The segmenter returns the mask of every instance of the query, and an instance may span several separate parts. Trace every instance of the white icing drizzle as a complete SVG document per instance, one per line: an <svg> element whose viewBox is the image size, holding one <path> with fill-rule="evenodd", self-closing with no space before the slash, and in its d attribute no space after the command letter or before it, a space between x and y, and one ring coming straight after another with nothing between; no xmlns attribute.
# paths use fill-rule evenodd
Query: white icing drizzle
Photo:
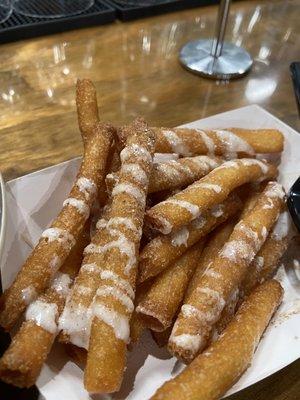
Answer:
<svg viewBox="0 0 300 400"><path fill-rule="evenodd" d="M63 206L65 206L69 205L77 209L77 211L81 214L86 218L89 216L90 210L89 206L84 202L86 201L79 200L75 198L68 198L63 202Z"/></svg>
<svg viewBox="0 0 300 400"><path fill-rule="evenodd" d="M106 324L112 328L116 337L117 338L124 341L126 343L130 342L129 341L130 330L129 325L129 321L128 317L117 312L109 308L102 304L95 303L93 306L93 315L101 320Z"/></svg>
<svg viewBox="0 0 300 400"><path fill-rule="evenodd" d="M222 204L218 204L214 206L211 209L211 215L215 217L215 218L219 218L220 217L224 214L224 205Z"/></svg>
<svg viewBox="0 0 300 400"><path fill-rule="evenodd" d="M269 168L267 164L262 161L255 159L243 159L239 160L246 166L249 166L256 165L260 167L263 174L266 174L268 172Z"/></svg>
<svg viewBox="0 0 300 400"><path fill-rule="evenodd" d="M199 292L202 293L212 298L217 302L219 308L220 306L221 310L224 306L225 304L225 301L218 291L212 289L208 287L204 287L202 288L200 287L196 289L198 293Z"/></svg>
<svg viewBox="0 0 300 400"><path fill-rule="evenodd" d="M193 228L198 229L202 229L205 225L207 221L206 220L203 216L199 216L199 217L195 219L192 223Z"/></svg>
<svg viewBox="0 0 300 400"><path fill-rule="evenodd" d="M253 261L254 266L257 272L260 272L264 265L264 257L260 256L256 256Z"/></svg>
<svg viewBox="0 0 300 400"><path fill-rule="evenodd" d="M65 334L69 335L70 342L78 346L83 348L88 349L89 340L91 323L91 318L92 314L90 308L83 306L79 304L72 304L72 301L67 301L66 305L59 319L59 323L58 324L59 330L63 330Z"/></svg>
<svg viewBox="0 0 300 400"><path fill-rule="evenodd" d="M61 264L61 259L55 254L52 258L49 263L49 266L53 274L54 275L56 271L60 268Z"/></svg>
<svg viewBox="0 0 300 400"><path fill-rule="evenodd" d="M213 269L209 267L205 270L204 274L207 276L211 277L215 279L218 279L222 277L223 276L219 273L213 270Z"/></svg>
<svg viewBox="0 0 300 400"><path fill-rule="evenodd" d="M210 157L206 156L198 156L194 157L189 157L188 159L202 169L209 170L216 168L219 164L216 160Z"/></svg>
<svg viewBox="0 0 300 400"><path fill-rule="evenodd" d="M163 204L172 204L185 209L191 214L193 218L195 218L200 215L198 214L200 213L199 208L198 206L187 201L175 199L171 199L164 201Z"/></svg>
<svg viewBox="0 0 300 400"><path fill-rule="evenodd" d="M267 198L267 201L266 204L261 208L266 209L272 209L274 206L274 204L271 198Z"/></svg>
<svg viewBox="0 0 300 400"><path fill-rule="evenodd" d="M87 246L84 251L85 254L100 253L104 253L110 250L115 248L119 250L121 254L125 254L128 258L128 260L125 269L125 274L129 274L131 269L136 263L135 248L135 244L129 240L120 232L116 231L118 238L117 240L113 240L109 242L102 246L92 243Z"/></svg>
<svg viewBox="0 0 300 400"><path fill-rule="evenodd" d="M279 241L286 237L288 234L291 228L291 220L289 215L287 211L286 211L282 213L281 213L273 229L272 234L272 238L278 241Z"/></svg>
<svg viewBox="0 0 300 400"><path fill-rule="evenodd" d="M245 235L256 243L257 243L258 239L258 234L254 231L242 221L237 224L236 229L237 229L244 233Z"/></svg>
<svg viewBox="0 0 300 400"><path fill-rule="evenodd" d="M128 229L132 231L138 235L139 236L141 236L142 232L142 230L137 228L132 219L127 217L113 217L108 222L104 221L108 229L109 228L112 226L119 225L123 225Z"/></svg>
<svg viewBox="0 0 300 400"><path fill-rule="evenodd" d="M93 195L95 194L97 190L97 186L96 185L91 179L85 177L81 177L77 180L76 185L80 191L81 192L84 194L86 200L89 200L91 195Z"/></svg>
<svg viewBox="0 0 300 400"><path fill-rule="evenodd" d="M37 296L37 293L35 289L32 285L29 286L21 290L21 298L23 302L25 305L29 305Z"/></svg>
<svg viewBox="0 0 300 400"><path fill-rule="evenodd" d="M182 315L186 318L195 317L200 320L203 319L203 313L196 308L196 307L189 304L183 304L181 308Z"/></svg>
<svg viewBox="0 0 300 400"><path fill-rule="evenodd" d="M200 136L204 143L207 149L208 154L209 154L213 155L215 152L215 144L212 138L210 138L207 134L207 133L202 130L198 129L195 130L200 134Z"/></svg>
<svg viewBox="0 0 300 400"><path fill-rule="evenodd" d="M113 286L105 285L104 285L98 289L96 293L97 297L104 297L111 296L121 303L126 309L129 313L132 313L134 309L134 305L132 299L126 294L124 292ZM99 302L99 299L97 299L97 302Z"/></svg>
<svg viewBox="0 0 300 400"><path fill-rule="evenodd" d="M179 157L179 155L175 153L154 153L153 162L153 164L167 163L168 161L173 160L177 160Z"/></svg>
<svg viewBox="0 0 300 400"><path fill-rule="evenodd" d="M46 230L42 233L41 237L47 240L48 244L54 241L57 241L67 248L69 251L75 244L75 240L73 236L67 231L62 229L56 228L53 227Z"/></svg>
<svg viewBox="0 0 300 400"><path fill-rule="evenodd" d="M239 168L239 164L238 161L234 161L230 160L232 161L227 161L219 166L218 168L217 166L217 169L221 169L232 168L238 169Z"/></svg>
<svg viewBox="0 0 300 400"><path fill-rule="evenodd" d="M165 179L171 179L180 178L181 174L181 173L172 163L168 162L168 163L156 165L156 170L161 173L167 178ZM175 160L176 165L178 165L176 161Z"/></svg>
<svg viewBox="0 0 300 400"><path fill-rule="evenodd" d="M243 259L249 261L251 261L255 255L255 253L252 248L253 247L246 242L247 241L241 240L233 240L226 243L220 253L219 252L220 257L229 259L231 261L236 263L241 260Z"/></svg>
<svg viewBox="0 0 300 400"><path fill-rule="evenodd" d="M102 280L111 280L117 286L121 289L126 292L131 299L134 299L134 291L130 283L126 280L122 278L111 270L103 270L100 272L100 276Z"/></svg>
<svg viewBox="0 0 300 400"><path fill-rule="evenodd" d="M135 181L144 186L148 183L148 178L146 173L140 165L136 163L130 163L126 164L123 164L121 168L121 174L122 172L125 173L130 174Z"/></svg>
<svg viewBox="0 0 300 400"><path fill-rule="evenodd" d="M169 144L170 145L173 152L179 154L183 156L187 156L191 155L191 152L190 152L188 147L184 144L182 139L178 136L176 132L171 130L162 130L162 133Z"/></svg>
<svg viewBox="0 0 300 400"><path fill-rule="evenodd" d="M225 155L228 157L236 158L238 152L242 152L253 156L254 152L253 148L249 145L247 141L244 140L232 132L227 130L215 130L213 131L217 137L222 143L222 144L225 148Z"/></svg>
<svg viewBox="0 0 300 400"><path fill-rule="evenodd" d="M173 227L173 225L170 221L163 217L158 215L157 217L156 215L156 220L158 220L161 225L160 230L163 234L168 234L172 231Z"/></svg>
<svg viewBox="0 0 300 400"><path fill-rule="evenodd" d="M133 156L141 158L144 162L149 163L153 162L152 161L152 157L150 153L147 149L136 144L131 144L133 145L126 146L120 153L120 158L123 165L129 158Z"/></svg>
<svg viewBox="0 0 300 400"><path fill-rule="evenodd" d="M264 241L266 239L268 232L266 227L264 225L261 230L261 235Z"/></svg>
<svg viewBox="0 0 300 400"><path fill-rule="evenodd" d="M195 187L196 188L201 187L205 189L213 190L214 192L219 193L222 191L222 187L218 185L215 184L203 183L200 182L198 183L194 185L193 184L193 188Z"/></svg>
<svg viewBox="0 0 300 400"><path fill-rule="evenodd" d="M75 291L80 294L84 296L87 295L91 294L92 290L90 287L82 285L77 285L75 286L74 287L74 291Z"/></svg>
<svg viewBox="0 0 300 400"><path fill-rule="evenodd" d="M183 228L173 234L172 237L171 241L172 245L176 247L179 246L183 245L187 247L187 243L189 236L189 230L185 227L183 227Z"/></svg>
<svg viewBox="0 0 300 400"><path fill-rule="evenodd" d="M58 272L55 276L51 284L51 288L57 292L60 295L65 298L68 295L72 281L69 275L65 273Z"/></svg>
<svg viewBox="0 0 300 400"><path fill-rule="evenodd" d="M56 334L57 328L56 319L58 315L58 309L56 304L52 303L48 303L40 300L36 300L35 302L31 303L27 309L25 317L27 321L30 320L35 322L36 324L52 334Z"/></svg>
<svg viewBox="0 0 300 400"><path fill-rule="evenodd" d="M90 273L95 273L99 271L99 268L96 263L87 263L89 264L84 264L82 265L80 270Z"/></svg>
<svg viewBox="0 0 300 400"><path fill-rule="evenodd" d="M185 334L180 334L182 335L171 335L170 339L169 340L174 343L178 347L183 349L187 349L193 352L197 352L201 345L202 341L202 339L200 335Z"/></svg>
<svg viewBox="0 0 300 400"><path fill-rule="evenodd" d="M274 198L278 197L278 198L282 199L285 197L285 193L283 188L282 185L276 182L273 182L269 184L266 191L265 190L265 195L269 197Z"/></svg>
<svg viewBox="0 0 300 400"><path fill-rule="evenodd" d="M144 206L145 204L146 197L144 192L136 186L131 184L125 183L120 183L115 185L114 189L112 191L112 196L114 196L121 193L125 193L132 197L136 199L141 206Z"/></svg>
<svg viewBox="0 0 300 400"><path fill-rule="evenodd" d="M176 168L179 172L184 174L188 176L192 176L195 174L189 166L179 162L180 161L171 161L167 164L174 167L175 170Z"/></svg>

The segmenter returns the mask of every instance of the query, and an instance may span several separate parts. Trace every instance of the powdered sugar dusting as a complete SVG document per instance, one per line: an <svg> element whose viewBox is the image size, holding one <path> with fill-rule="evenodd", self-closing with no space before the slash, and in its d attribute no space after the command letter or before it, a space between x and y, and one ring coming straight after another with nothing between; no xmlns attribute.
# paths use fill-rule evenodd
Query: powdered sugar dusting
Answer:
<svg viewBox="0 0 300 400"><path fill-rule="evenodd" d="M165 201L164 200L163 204L172 204L177 206L186 210L191 214L193 218L196 218L199 214L200 213L199 208L198 206L187 201L174 199L170 199Z"/></svg>

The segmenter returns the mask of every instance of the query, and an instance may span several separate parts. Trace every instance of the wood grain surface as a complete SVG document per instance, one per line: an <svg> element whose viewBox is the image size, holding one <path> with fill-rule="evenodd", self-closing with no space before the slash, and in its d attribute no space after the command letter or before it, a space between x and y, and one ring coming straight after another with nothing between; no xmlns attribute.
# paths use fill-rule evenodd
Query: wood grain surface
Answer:
<svg viewBox="0 0 300 400"><path fill-rule="evenodd" d="M188 40L213 36L216 6L199 8L126 23L117 22L109 25L74 31L5 45L1 45L0 82L0 132L1 136L0 169L6 180L11 179L74 157L81 154L82 146L76 120L74 86L77 78L88 77L95 82L99 96L100 113L103 120L119 124L128 122L137 115L143 115L151 124L173 126L239 107L255 103L260 105L296 129L300 129L300 125L289 70L290 63L300 59L299 42L300 25L299 20L300 0L236 1L232 6L226 39L246 48L254 57L254 65L251 72L244 78L229 82L221 82L203 79L184 70L178 62L178 51ZM300 400L300 360L283 370L249 388L230 397L230 400Z"/></svg>

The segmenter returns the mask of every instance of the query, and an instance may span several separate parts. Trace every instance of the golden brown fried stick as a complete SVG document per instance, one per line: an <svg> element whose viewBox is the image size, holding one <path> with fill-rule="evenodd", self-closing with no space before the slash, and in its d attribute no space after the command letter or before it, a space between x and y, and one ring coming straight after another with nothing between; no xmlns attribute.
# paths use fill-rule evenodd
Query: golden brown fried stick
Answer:
<svg viewBox="0 0 300 400"><path fill-rule="evenodd" d="M279 217L274 227L267 238L265 242L248 268L246 275L241 285L241 294L242 298L248 296L255 286L264 281L271 278L277 270L281 258L287 249L290 236L290 222L288 212L284 211Z"/></svg>
<svg viewBox="0 0 300 400"><path fill-rule="evenodd" d="M270 182L257 201L255 205L235 227L230 237L207 270L201 277L189 295L188 300L183 305L174 326L169 342L169 348L170 352L188 363L206 346L215 324L219 319L225 305L234 291L238 289L246 273L247 268L263 244L270 230L276 221L283 206L284 192L281 185L276 182Z"/></svg>
<svg viewBox="0 0 300 400"><path fill-rule="evenodd" d="M283 293L281 285L275 279L264 283L256 288L242 305L233 320L228 326L218 340L211 345L208 349L201 354L181 373L175 378L164 384L151 398L151 400L215 400L220 399L250 365L255 350L263 333L268 325L271 318L281 301Z"/></svg>
<svg viewBox="0 0 300 400"><path fill-rule="evenodd" d="M171 325L178 308L181 304L187 287L190 280L199 261L203 246L203 242L201 240L189 249L167 269L157 276L143 298L137 306L136 311L146 326L152 330L161 332L165 330Z"/></svg>
<svg viewBox="0 0 300 400"><path fill-rule="evenodd" d="M85 250L91 254L102 256L101 269L116 274L134 290L137 272L137 261L146 202L146 198L154 151L154 135L144 121L138 120L129 128L126 145L121 154L121 174L119 183L113 188L110 216L105 228L102 244L98 246L90 246ZM101 280L93 301L91 330L87 360L84 377L84 383L87 390L94 393L112 392L118 390L122 381L126 360L126 346L129 340L129 321L134 308L132 293L128 294L127 290L120 288L119 282L112 282L108 285L106 280Z"/></svg>
<svg viewBox="0 0 300 400"><path fill-rule="evenodd" d="M93 134L93 131L95 126L99 121L97 99L96 91L94 86L92 82L88 79L78 79L76 86L76 99L78 122L80 130L85 143Z"/></svg>
<svg viewBox="0 0 300 400"><path fill-rule="evenodd" d="M220 158L204 156L199 156L197 157L188 157L177 160L171 160L165 163L154 164L150 178L148 193L153 193L165 190L170 190L180 188L189 185L204 176L223 162ZM113 187L119 178L119 173L109 174L106 177L106 184L109 192Z"/></svg>
<svg viewBox="0 0 300 400"><path fill-rule="evenodd" d="M156 152L165 153L176 153L182 156L200 155L201 154L219 155L231 158L236 158L236 156L244 155L252 156L256 153L277 153L283 151L283 146L284 138L281 132L275 129L262 129L254 130L238 128L232 128L209 130L205 130L189 128L154 128L156 135Z"/></svg>
<svg viewBox="0 0 300 400"><path fill-rule="evenodd" d="M49 228L42 233L40 240L27 259L9 289L6 290L1 298L0 315L0 325L7 330L11 329L27 306L32 301L48 287L52 278L66 259L78 238L90 213L90 209L97 194L98 189L103 183L106 161L111 141L111 127L99 124L95 128L94 133L85 144L83 160L75 182L68 197L63 204L62 210Z"/></svg>
<svg viewBox="0 0 300 400"><path fill-rule="evenodd" d="M198 181L189 186L184 190L164 201L156 205L147 211L145 222L154 229L166 234L179 229L196 218L209 208L220 203L226 199L230 192L246 183L267 179L274 178L277 173L276 167L266 162L253 159L242 159L238 160L226 162L212 171L207 175Z"/></svg>
<svg viewBox="0 0 300 400"><path fill-rule="evenodd" d="M140 253L139 272L139 282L142 282L160 273L170 265L186 251L190 247L205 236L217 226L225 221L239 210L241 206L241 202L235 194L231 194L221 205L217 205L207 212L203 212L202 216L193 221L189 224L173 234L165 235L160 235L156 237L147 244Z"/></svg>
<svg viewBox="0 0 300 400"><path fill-rule="evenodd" d="M89 242L90 237L89 232L90 224L88 220L83 231L61 269L57 274L50 287L29 306L26 313L26 320L22 324L19 330L14 337L9 347L5 352L0 360L0 379L8 383L21 387L30 387L35 383L48 354L51 348L57 332L57 323L58 317L63 308L68 290L80 267L84 248Z"/></svg>

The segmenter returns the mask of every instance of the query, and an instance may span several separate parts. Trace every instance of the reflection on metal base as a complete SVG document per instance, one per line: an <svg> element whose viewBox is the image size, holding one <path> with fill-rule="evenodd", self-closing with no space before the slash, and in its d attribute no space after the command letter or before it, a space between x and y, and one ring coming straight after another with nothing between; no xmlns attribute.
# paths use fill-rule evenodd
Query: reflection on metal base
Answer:
<svg viewBox="0 0 300 400"><path fill-rule="evenodd" d="M249 53L242 48L230 43L224 42L221 54L218 58L211 56L211 51L213 43L213 39L208 39L206 40L198 40L187 43L181 50L179 56L180 62L189 70L205 77L217 79L228 79L237 78L242 76L249 71L253 63L253 61Z"/></svg>

